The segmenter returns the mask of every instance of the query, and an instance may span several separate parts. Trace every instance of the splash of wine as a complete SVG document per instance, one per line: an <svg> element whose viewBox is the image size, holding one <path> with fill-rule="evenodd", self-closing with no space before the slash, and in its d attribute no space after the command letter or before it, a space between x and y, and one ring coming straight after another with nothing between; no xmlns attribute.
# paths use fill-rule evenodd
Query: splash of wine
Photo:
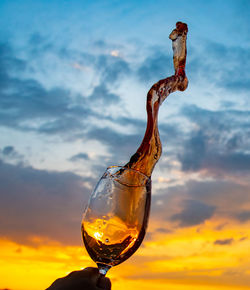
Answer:
<svg viewBox="0 0 250 290"><path fill-rule="evenodd" d="M131 158L129 162L125 166L125 167L137 170L150 177L155 165L161 156L162 148L158 128L158 112L160 106L169 94L178 90L183 91L187 88L188 80L185 73L186 55L186 41L188 29L186 24L181 22L177 22L176 27L169 36L172 41L173 53L173 59L175 71L175 74L171 76L159 81L152 86L147 95L147 128L142 142L135 154Z"/></svg>
<svg viewBox="0 0 250 290"><path fill-rule="evenodd" d="M174 55L173 56L175 74L154 84L147 94L147 126L144 138L139 148L124 167L109 167L104 174L97 185L91 197L87 208L84 214L82 225L82 233L85 246L92 259L97 263L100 273L105 274L111 266L117 265L129 258L139 247L145 235L149 216L151 193L151 175L155 165L161 156L161 143L158 130L157 120L159 107L169 94L177 90L183 91L187 88L188 82L185 73L187 25L181 22L177 22L176 27L169 36L172 41Z"/></svg>

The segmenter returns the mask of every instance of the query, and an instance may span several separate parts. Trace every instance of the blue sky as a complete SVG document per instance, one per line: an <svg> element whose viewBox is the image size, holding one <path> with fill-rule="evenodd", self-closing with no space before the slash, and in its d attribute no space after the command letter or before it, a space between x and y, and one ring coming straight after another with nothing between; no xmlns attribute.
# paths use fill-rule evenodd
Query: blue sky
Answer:
<svg viewBox="0 0 250 290"><path fill-rule="evenodd" d="M249 32L250 6L249 1L34 1L2 1L0 5L0 135L0 235L21 243L29 243L29 236L39 235L68 244L80 244L79 225L84 204L98 179L107 166L125 163L136 150L143 136L146 123L145 101L147 92L155 82L173 74L171 41L167 38L178 20L185 22L189 25L187 66L188 90L170 95L161 108L159 121L163 150L163 155L156 167L153 177L153 195L152 220L165 220L179 228L197 225L201 225L215 215L226 217L240 223L250 220L249 174L250 168L250 74L250 36ZM64 234L57 224L59 217L64 225ZM160 207L167 203L171 209L167 213ZM152 235L157 229L151 228ZM226 198L227 206L222 205Z"/></svg>

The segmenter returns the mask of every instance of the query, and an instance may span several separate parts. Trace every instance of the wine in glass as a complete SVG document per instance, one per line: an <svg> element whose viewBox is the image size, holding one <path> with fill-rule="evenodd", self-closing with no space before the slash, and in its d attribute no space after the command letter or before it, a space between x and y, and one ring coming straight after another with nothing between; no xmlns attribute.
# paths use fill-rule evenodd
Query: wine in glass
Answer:
<svg viewBox="0 0 250 290"><path fill-rule="evenodd" d="M176 28L170 33L169 37L172 41L175 74L159 81L151 87L147 95L147 125L144 137L141 144L135 154L131 157L129 162L123 167L116 166L108 167L106 171L100 180L91 196L82 221L82 230L83 240L87 250L92 259L97 263L100 273L105 275L109 268L119 264L129 258L139 247L144 237L147 225L149 213L151 193L151 175L155 166L161 155L162 149L161 142L158 130L158 112L160 106L170 93L177 91L184 91L188 85L188 80L185 73L186 53L186 41L188 29L187 24L180 22L176 22Z"/></svg>
<svg viewBox="0 0 250 290"><path fill-rule="evenodd" d="M87 207L84 213L82 223L82 235L85 246L90 256L96 263L101 274L105 275L110 268L121 263L127 259L138 249L145 235L149 215L151 194L151 178L136 170L119 166L113 166L107 168L97 185L91 196Z"/></svg>

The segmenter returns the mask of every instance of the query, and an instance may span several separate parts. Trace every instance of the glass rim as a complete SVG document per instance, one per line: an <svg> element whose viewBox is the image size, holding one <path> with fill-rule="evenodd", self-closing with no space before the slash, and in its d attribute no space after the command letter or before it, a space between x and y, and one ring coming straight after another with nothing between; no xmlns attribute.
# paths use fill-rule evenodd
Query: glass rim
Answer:
<svg viewBox="0 0 250 290"><path fill-rule="evenodd" d="M118 165L114 165L112 166L108 166L106 169L106 170L114 168L120 168L133 171L140 174L144 177L149 180L152 178L150 177L138 170L131 168L123 166Z"/></svg>

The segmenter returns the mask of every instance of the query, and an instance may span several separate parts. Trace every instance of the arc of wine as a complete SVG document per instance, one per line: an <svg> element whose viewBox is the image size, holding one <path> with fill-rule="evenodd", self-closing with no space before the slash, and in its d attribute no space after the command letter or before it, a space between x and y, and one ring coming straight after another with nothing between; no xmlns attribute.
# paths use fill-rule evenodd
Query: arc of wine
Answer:
<svg viewBox="0 0 250 290"><path fill-rule="evenodd" d="M111 266L117 265L129 258L138 248L141 244L145 234L149 215L151 195L151 181L150 177L155 166L161 155L161 143L157 125L158 111L160 106L169 94L177 90L183 91L187 88L188 82L185 73L187 25L181 22L177 22L176 27L168 37L172 40L173 50L173 58L175 74L165 79L159 81L151 87L147 95L147 128L142 142L135 154L131 157L130 161L123 167L115 168L119 170L112 175L109 171L112 167L103 176L98 184L93 196L86 211L82 225L82 230L83 238L87 251L99 267L100 273L105 274ZM140 174L135 171L139 171L144 174ZM107 200L111 195L111 200ZM127 170L129 168L134 170Z"/></svg>
<svg viewBox="0 0 250 290"><path fill-rule="evenodd" d="M170 93L177 91L184 91L188 85L188 80L185 73L186 56L187 52L186 45L186 41L188 29L187 24L180 22L176 22L176 28L170 33L169 37L172 41L173 55L173 59L175 74L159 81L152 86L147 95L147 102L146 106L147 110L147 125L145 134L142 142L135 154L131 158L129 162L125 166L125 167L134 169L139 171L150 177L154 168L161 155L162 149L158 128L158 112L160 106Z"/></svg>

